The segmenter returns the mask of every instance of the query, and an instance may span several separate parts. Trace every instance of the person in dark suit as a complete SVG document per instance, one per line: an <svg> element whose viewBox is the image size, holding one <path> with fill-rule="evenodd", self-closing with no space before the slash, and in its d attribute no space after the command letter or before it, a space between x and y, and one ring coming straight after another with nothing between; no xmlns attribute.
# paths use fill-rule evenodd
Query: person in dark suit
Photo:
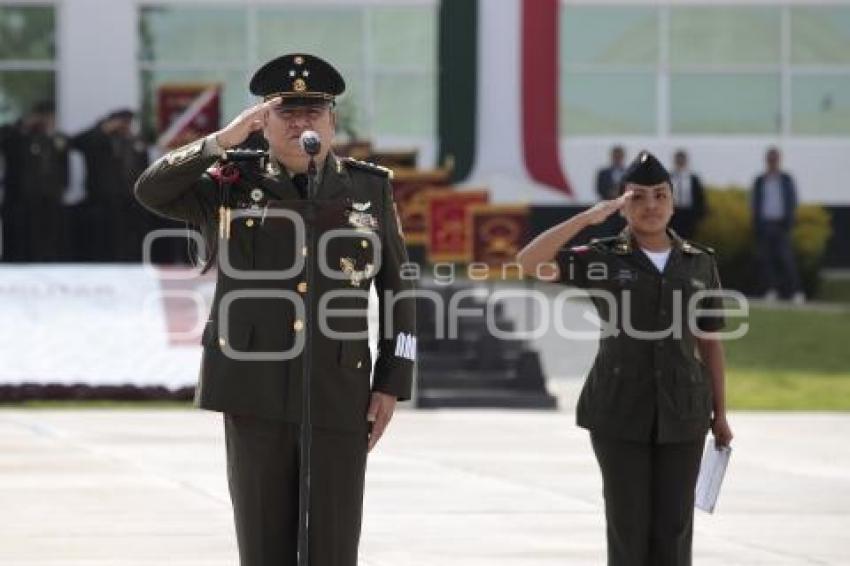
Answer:
<svg viewBox="0 0 850 566"><path fill-rule="evenodd" d="M791 234L794 224L798 200L796 185L791 175L781 169L781 155L778 148L770 146L765 155L766 171L755 179L753 184L751 204L754 233L756 238L760 269L764 279L765 299L774 300L781 294L785 297L790 297L796 303L803 303L805 299L801 286L791 241Z"/></svg>
<svg viewBox="0 0 850 566"><path fill-rule="evenodd" d="M690 170L688 154L682 149L678 149L674 155L674 167L671 176L675 209L670 225L681 237L688 239L693 238L699 221L703 218L706 212L706 206L704 189L700 177Z"/></svg>
<svg viewBox="0 0 850 566"><path fill-rule="evenodd" d="M691 565L694 492L706 435L710 427L717 443L728 446L733 436L726 417L723 348L715 333L724 326L721 298L703 293L721 288L712 249L681 238L667 226L674 209L669 174L653 155L642 151L623 176L623 193L615 199L602 202L537 236L517 257L524 270L549 280L594 291L591 297L602 322L603 333L597 354L577 404L577 424L587 429L603 477L609 566L684 566ZM619 211L628 224L619 235L593 240L588 245L568 247L570 241L586 228L602 222ZM695 308L715 310L697 317Z"/></svg>
<svg viewBox="0 0 850 566"><path fill-rule="evenodd" d="M611 161L610 165L599 170L596 177L596 191L600 200L606 200L617 197L620 182L625 169L625 152L623 146L617 145L611 149L610 157Z"/></svg>
<svg viewBox="0 0 850 566"><path fill-rule="evenodd" d="M76 213L75 248L79 250L81 259L89 261L139 261L142 257L142 243L146 226L150 221L149 215L131 195L134 182L149 164L147 146L133 131L132 127L135 114L131 109L120 109L108 114L91 127L71 138L71 146L84 157L86 197L82 204L74 207Z"/></svg>
<svg viewBox="0 0 850 566"><path fill-rule="evenodd" d="M357 561L367 451L376 446L392 416L398 400L410 399L416 351L416 326L412 280L403 273L407 257L387 169L331 154L335 122L334 99L344 91L345 81L329 63L308 54L289 54L270 61L254 74L249 90L265 100L246 110L221 131L166 154L141 175L136 186L137 199L154 212L198 226L218 258L218 278L212 310L202 336L203 356L195 402L202 408L223 412L229 481L241 566L296 565L299 510L301 423L310 422L312 427L309 563L315 566L354 566ZM373 369L367 334L368 289L374 284L378 293L380 327L377 359ZM321 137L316 186L307 179L308 158L298 141L304 131L313 129ZM270 148L257 159L239 160L232 150L256 131L262 131ZM312 282L311 318L305 316L309 278ZM302 406L302 392L309 376L311 403ZM318 272L304 270L312 254L318 263ZM313 372L303 373L309 360Z"/></svg>
<svg viewBox="0 0 850 566"><path fill-rule="evenodd" d="M3 156L5 170L3 174L4 198L2 207L3 245L3 260L16 262L50 262L62 259L65 254L63 197L68 186L69 177L68 142L67 137L56 129L54 101L43 101L36 104L30 113L16 123L0 128L0 152Z"/></svg>

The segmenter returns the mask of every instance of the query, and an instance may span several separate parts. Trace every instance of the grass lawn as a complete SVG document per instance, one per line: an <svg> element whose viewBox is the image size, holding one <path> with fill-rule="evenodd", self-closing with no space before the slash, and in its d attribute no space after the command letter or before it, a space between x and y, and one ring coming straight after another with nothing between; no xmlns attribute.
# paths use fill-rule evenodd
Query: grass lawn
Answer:
<svg viewBox="0 0 850 566"><path fill-rule="evenodd" d="M727 366L727 396L730 409L809 410L831 410L850 411L850 309L839 312L801 309L763 308L753 307L750 312L748 333L743 339L726 342Z"/></svg>

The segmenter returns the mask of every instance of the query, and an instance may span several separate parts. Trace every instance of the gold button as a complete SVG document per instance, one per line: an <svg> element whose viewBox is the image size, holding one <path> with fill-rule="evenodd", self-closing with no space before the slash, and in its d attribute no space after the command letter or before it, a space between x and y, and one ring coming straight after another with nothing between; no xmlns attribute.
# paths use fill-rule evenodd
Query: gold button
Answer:
<svg viewBox="0 0 850 566"><path fill-rule="evenodd" d="M253 227L254 225L254 220L249 218L249 219L246 220L245 225L248 227Z"/></svg>
<svg viewBox="0 0 850 566"><path fill-rule="evenodd" d="M358 369L362 367L362 361L358 360L357 364L356 365L356 366Z"/></svg>
<svg viewBox="0 0 850 566"><path fill-rule="evenodd" d="M307 283L302 281L303 282L298 283L297 288L298 292L302 293L306 293L307 289Z"/></svg>
<svg viewBox="0 0 850 566"><path fill-rule="evenodd" d="M304 246L302 248L302 256L307 256L307 248L308 247Z"/></svg>
<svg viewBox="0 0 850 566"><path fill-rule="evenodd" d="M298 319L294 322L293 327L295 331L300 331L303 329L304 325L303 321L299 319Z"/></svg>
<svg viewBox="0 0 850 566"><path fill-rule="evenodd" d="M226 342L224 338L222 337L220 337L218 341L220 346L223 347L225 346Z"/></svg>
<svg viewBox="0 0 850 566"><path fill-rule="evenodd" d="M367 240L363 239L362 241L361 239L361 247L363 248L367 248L368 246L369 245Z"/></svg>

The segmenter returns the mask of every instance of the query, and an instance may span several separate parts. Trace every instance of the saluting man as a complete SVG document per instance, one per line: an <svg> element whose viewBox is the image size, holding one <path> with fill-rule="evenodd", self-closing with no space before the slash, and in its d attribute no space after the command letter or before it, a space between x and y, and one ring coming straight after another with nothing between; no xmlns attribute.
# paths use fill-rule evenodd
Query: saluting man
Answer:
<svg viewBox="0 0 850 566"><path fill-rule="evenodd" d="M230 491L242 566L295 565L299 514L299 425L302 421L302 371L306 349L313 355L310 375L312 438L309 555L311 566L349 566L357 563L367 453L383 434L398 400L409 400L415 359L415 313L412 281L403 276L407 255L391 191L389 170L330 153L336 121L334 101L345 89L344 79L329 63L308 54L288 54L266 63L251 78L250 91L264 100L243 112L221 131L165 155L143 173L135 186L136 196L144 205L163 216L186 221L200 228L218 264L218 280L211 313L203 334L203 356L195 403L202 408L223 412ZM378 296L380 328L377 358L373 372L367 335L368 291L374 281ZM270 147L264 159L238 160L226 151L244 142L253 132L261 132ZM306 129L320 134L316 186L307 179L308 158L298 140ZM315 253L317 268L308 294L305 259ZM318 245L313 250L303 236L305 226L318 231ZM305 298L313 296L309 311L316 315L305 319Z"/></svg>

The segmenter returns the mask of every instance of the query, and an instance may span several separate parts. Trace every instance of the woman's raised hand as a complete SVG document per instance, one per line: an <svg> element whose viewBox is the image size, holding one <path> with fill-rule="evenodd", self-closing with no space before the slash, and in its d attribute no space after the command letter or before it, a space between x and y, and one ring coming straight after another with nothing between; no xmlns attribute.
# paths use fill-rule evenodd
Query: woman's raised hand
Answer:
<svg viewBox="0 0 850 566"><path fill-rule="evenodd" d="M615 199L601 201L583 213L589 224L595 225L603 222L613 214L622 209L626 203L633 195L633 191L627 190L622 195Z"/></svg>

